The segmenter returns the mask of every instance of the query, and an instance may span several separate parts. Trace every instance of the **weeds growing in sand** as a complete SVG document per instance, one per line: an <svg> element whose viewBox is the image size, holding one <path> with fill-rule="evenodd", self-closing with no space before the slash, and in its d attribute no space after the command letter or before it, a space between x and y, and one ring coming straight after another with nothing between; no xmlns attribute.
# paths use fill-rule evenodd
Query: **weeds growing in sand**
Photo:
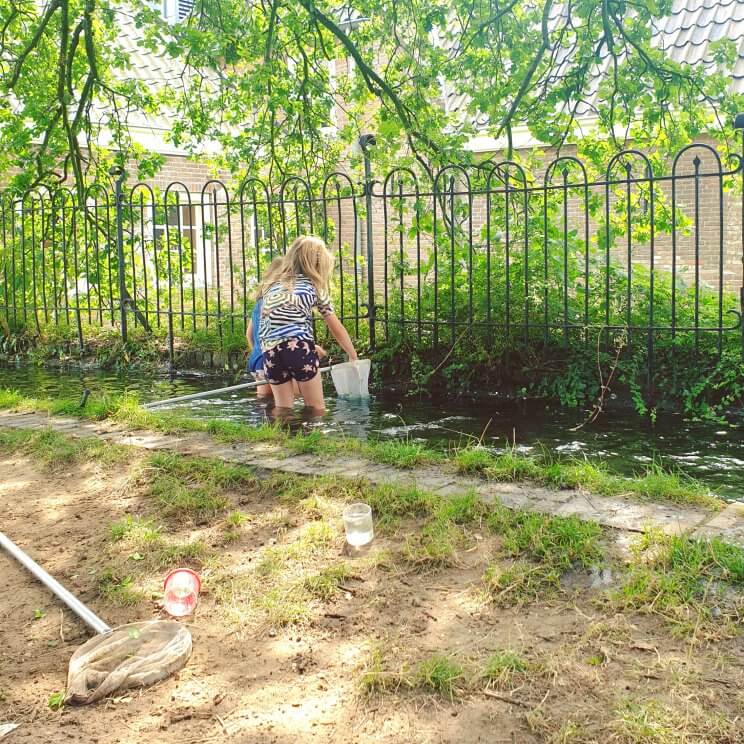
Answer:
<svg viewBox="0 0 744 744"><path fill-rule="evenodd" d="M486 682L487 686L498 688L506 688L511 687L515 680L528 671L529 665L527 661L515 651L508 649L499 649L491 654L485 661L478 675L480 679Z"/></svg>

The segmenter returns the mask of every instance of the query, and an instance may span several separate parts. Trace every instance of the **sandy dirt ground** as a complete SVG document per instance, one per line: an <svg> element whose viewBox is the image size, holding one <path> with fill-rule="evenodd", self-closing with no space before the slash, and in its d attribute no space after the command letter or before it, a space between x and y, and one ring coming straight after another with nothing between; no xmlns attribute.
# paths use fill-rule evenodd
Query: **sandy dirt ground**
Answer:
<svg viewBox="0 0 744 744"><path fill-rule="evenodd" d="M180 673L150 689L131 691L90 707L50 710L48 697L64 689L68 659L90 632L20 567L0 553L0 721L20 724L7 743L182 744L225 741L248 744L349 743L511 742L515 744L604 742L744 744L744 677L744 651L740 637L691 647L657 617L619 615L602 603L586 576L577 575L568 592L553 600L521 608L486 607L475 592L492 545L488 534L478 535L455 566L423 574L414 570L366 569L346 580L341 592L327 601L314 603L311 617L300 624L274 628L263 624L235 626L210 586L210 569L205 570L205 591L196 614L187 621L195 642L192 659ZM147 578L147 598L133 607L118 607L98 595L99 576L113 561L107 526L127 513L148 513L149 507L131 482L130 469L142 455L134 453L130 463L104 467L93 462L49 470L21 455L0 455L0 524L3 530L112 625L161 616L158 587L164 570ZM373 646L403 666L436 651L454 655L472 670L495 649L514 648L535 667L506 689L473 686L453 698L411 688L366 695L359 684ZM227 545L211 524L184 525L181 536L204 539L219 555L222 573L247 565L268 545L281 545L299 522L292 516L281 526L276 519L260 521ZM683 718L685 738L662 738L663 730L636 733L618 723L618 709L630 702L651 701ZM268 513L276 505L235 494L231 497L244 512ZM334 545L343 553L341 531Z"/></svg>

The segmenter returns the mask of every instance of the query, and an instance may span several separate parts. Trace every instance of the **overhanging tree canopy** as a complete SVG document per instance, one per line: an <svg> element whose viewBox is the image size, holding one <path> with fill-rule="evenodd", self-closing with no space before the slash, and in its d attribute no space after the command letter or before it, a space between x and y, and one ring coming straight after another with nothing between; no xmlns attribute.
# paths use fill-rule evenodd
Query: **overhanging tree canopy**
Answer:
<svg viewBox="0 0 744 744"><path fill-rule="evenodd" d="M744 102L729 90L730 71L737 57L733 42L724 39L711 45L711 65L689 65L672 62L653 37L672 0L573 0L563 3L547 0L355 0L353 10L339 13L338 4L324 0L197 0L192 14L182 23L169 26L148 3L93 0L0 0L0 171L20 170L15 180L20 187L73 177L79 187L108 161L100 131L108 131L106 146L121 162L134 156L146 170L159 162L137 148L127 134L127 111L165 108L173 113L173 141L195 150L206 140L219 143L223 163L236 172L263 170L274 179L289 171L317 175L334 167L360 132L369 129L378 132L377 158L398 163L415 160L427 168L464 156L463 147L473 132L473 114L488 122L486 131L511 147L514 129L525 126L539 141L559 147L575 135L577 116L591 114L597 126L583 141L584 154L601 163L608 147L629 141L657 149L658 157L704 131L723 138L732 115ZM169 55L184 73L163 91L150 90L128 73L132 63L117 40L117 33L122 13L133 15L152 53ZM465 103L456 113L447 113L441 101L445 90L456 90Z"/></svg>

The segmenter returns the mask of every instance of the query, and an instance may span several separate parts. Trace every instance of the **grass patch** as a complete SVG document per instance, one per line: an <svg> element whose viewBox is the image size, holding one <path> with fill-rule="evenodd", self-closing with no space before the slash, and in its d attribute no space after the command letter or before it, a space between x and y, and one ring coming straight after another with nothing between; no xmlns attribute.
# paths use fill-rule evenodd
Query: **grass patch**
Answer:
<svg viewBox="0 0 744 744"><path fill-rule="evenodd" d="M609 490L614 490L618 493L629 493L639 498L655 501L669 501L673 503L695 505L713 509L721 508L722 502L702 484L678 470L672 471L664 470L660 463L652 463L645 472L633 479L623 479L616 476L608 476Z"/></svg>
<svg viewBox="0 0 744 744"><path fill-rule="evenodd" d="M614 710L614 718L610 724L610 729L616 739L629 744L691 744L699 742L733 742L739 740L735 730L737 724L718 715L711 716L694 704L687 705L685 710L680 710L666 706L655 700L639 701L625 700Z"/></svg>
<svg viewBox="0 0 744 744"><path fill-rule="evenodd" d="M201 566L211 554L206 544L200 540L184 542L173 542L162 534L162 529L154 520L135 516L127 515L109 526L109 535L112 542L124 545L129 554L128 558L138 564L144 569L155 570L183 565ZM112 583L112 576L107 576L107 583Z"/></svg>
<svg viewBox="0 0 744 744"><path fill-rule="evenodd" d="M371 649L360 678L360 686L363 692L367 694L393 692L398 690L403 682L402 675L398 672L394 672L389 669L384 651L378 645Z"/></svg>
<svg viewBox="0 0 744 744"><path fill-rule="evenodd" d="M287 548L287 556L298 561L303 561L307 558L311 558L331 546L338 536L338 532L329 523L321 521L306 524L300 531L298 536Z"/></svg>
<svg viewBox="0 0 744 744"><path fill-rule="evenodd" d="M608 495L617 495L609 492L608 485L609 481L612 477L605 468L600 465L592 463L587 460L574 459L570 460L562 460L548 459L543 466L541 481L547 486L562 489L583 489L593 492Z"/></svg>
<svg viewBox="0 0 744 744"><path fill-rule="evenodd" d="M149 488L149 494L155 498L162 512L166 516L201 521L227 508L230 503L226 497L212 488L182 482L178 477L166 475L159 475L151 481Z"/></svg>
<svg viewBox="0 0 744 744"><path fill-rule="evenodd" d="M465 673L463 666L450 655L436 654L418 663L412 684L416 687L429 691L435 692L452 700L458 692L458 683L464 681Z"/></svg>
<svg viewBox="0 0 744 744"><path fill-rule="evenodd" d="M402 518L416 518L432 516L440 500L432 494L415 487L403 487L386 484L369 489L365 501L372 507L378 529L383 530L396 526Z"/></svg>
<svg viewBox="0 0 744 744"><path fill-rule="evenodd" d="M482 669L479 674L479 678L485 681L488 687L505 688L511 686L514 680L528 671L529 663L513 650L501 649L492 653L485 661Z"/></svg>
<svg viewBox="0 0 744 744"><path fill-rule="evenodd" d="M458 550L465 544L467 537L464 527L478 521L488 510L474 492L447 498L431 496L426 503L427 521L414 535L408 538L403 553L406 560L422 568L434 568L456 564Z"/></svg>
<svg viewBox="0 0 744 744"><path fill-rule="evenodd" d="M460 526L446 519L435 519L424 525L417 533L407 539L403 552L404 559L422 569L437 568L454 565L457 559L457 551L462 545L465 539L464 532Z"/></svg>
<svg viewBox="0 0 744 744"><path fill-rule="evenodd" d="M309 594L304 591L303 587L297 584L290 584L286 585L280 584L259 595L255 603L255 607L263 612L266 621L270 626L279 627L306 622L311 615L310 599Z"/></svg>
<svg viewBox="0 0 744 744"><path fill-rule="evenodd" d="M696 540L686 536L670 536L654 530L638 539L632 549L632 560L621 587L610 595L618 607L661 615L682 633L727 634L732 631L731 625L744 615L744 601L738 591L735 595L728 590L744 588L744 550L719 540Z"/></svg>
<svg viewBox="0 0 744 744"><path fill-rule="evenodd" d="M247 522L251 521L251 517L239 511L234 511L225 516L225 525L224 538L226 542L235 542L239 540L241 536L241 527Z"/></svg>
<svg viewBox="0 0 744 744"><path fill-rule="evenodd" d="M479 521L489 512L488 508L475 492L471 492L440 499L435 510L435 517L439 520L444 520L460 525L472 524Z"/></svg>
<svg viewBox="0 0 744 744"><path fill-rule="evenodd" d="M5 409L3 410L21 408L27 404L28 399L19 392L17 391L6 388L2 388L0 391L0 409Z"/></svg>
<svg viewBox="0 0 744 744"><path fill-rule="evenodd" d="M374 461L379 463L392 465L401 468L408 468L440 462L444 459L442 455L430 449L423 444L401 440L387 440L367 443L362 449L362 453Z"/></svg>
<svg viewBox="0 0 744 744"><path fill-rule="evenodd" d="M136 543L137 546L146 546L158 542L161 538L162 529L156 525L154 519L148 519L138 516L126 515L125 517L109 525L109 536L113 542L119 542L125 540L130 540Z"/></svg>
<svg viewBox="0 0 744 744"><path fill-rule="evenodd" d="M283 504L297 506L310 515L314 514L320 516L325 514L325 509L331 501L352 502L366 499L371 488L367 482L358 478L349 479L335 476L325 476L303 477L288 473L276 472L261 482L259 486L263 495L278 498Z"/></svg>
<svg viewBox="0 0 744 744"><path fill-rule="evenodd" d="M626 741L648 744L668 744L681 742L678 719L676 714L654 701L639 703L627 701L616 710L616 717L612 724L617 735Z"/></svg>
<svg viewBox="0 0 744 744"><path fill-rule="evenodd" d="M360 678L360 687L365 694L397 692L401 688L432 693L447 698L451 701L466 688L466 672L461 663L451 654L434 653L412 666L406 662L396 661L394 666L390 661L399 657L397 648L393 654L384 646L376 644L371 648L362 670Z"/></svg>
<svg viewBox="0 0 744 744"><path fill-rule="evenodd" d="M542 596L555 593L560 587L561 572L551 566L537 565L518 560L506 566L496 563L492 563L487 567L484 578L487 592L494 603L502 606L521 605L539 600Z"/></svg>
<svg viewBox="0 0 744 744"><path fill-rule="evenodd" d="M256 566L256 572L259 576L266 577L275 576L287 567L289 559L285 551L279 548L269 548L264 550L262 555Z"/></svg>
<svg viewBox="0 0 744 744"><path fill-rule="evenodd" d="M479 474L489 479L510 482L530 481L549 487L563 489L580 489L606 496L630 495L640 500L663 501L684 505L699 506L708 509L722 509L723 502L704 485L679 470L666 470L659 461L655 462L633 477L624 477L610 473L600 465L586 460L567 460L521 454L514 446L499 454L494 453L482 446L469 446L455 451L454 464L458 473Z"/></svg>
<svg viewBox="0 0 744 744"><path fill-rule="evenodd" d="M493 454L485 448L480 446L471 446L462 448L457 450L454 457L454 463L458 472L468 474L478 473L483 474L491 467L495 458Z"/></svg>
<svg viewBox="0 0 744 744"><path fill-rule="evenodd" d="M288 449L296 454L311 454L315 455L326 454L335 451L334 442L325 435L318 431L313 431L306 433L299 433L293 437L288 437L284 443Z"/></svg>
<svg viewBox="0 0 744 744"><path fill-rule="evenodd" d="M133 577L129 575L123 576L119 576L112 569L108 569L100 575L98 583L98 590L99 596L119 607L132 607L138 604L145 599L145 593L135 588Z"/></svg>
<svg viewBox="0 0 744 744"><path fill-rule="evenodd" d="M182 543L164 543L154 550L149 560L149 564L161 568L169 568L187 566L202 565L211 553L204 541L196 540Z"/></svg>
<svg viewBox="0 0 744 744"><path fill-rule="evenodd" d="M264 548L251 568L236 575L220 577L212 581L216 596L231 622L242 627L249 624L277 627L306 622L312 616L314 600L330 600L337 594L343 581L351 575L351 567L344 563L334 563L338 533L337 525L324 521L312 521L303 525L281 543ZM319 569L326 561L332 564Z"/></svg>
<svg viewBox="0 0 744 744"><path fill-rule="evenodd" d="M119 445L113 445L93 437L80 439L66 436L50 429L31 430L25 429L5 429L0 431L0 449L9 452L22 452L51 469L58 469L83 462L92 461L102 464L113 464L124 461L131 456L130 448Z"/></svg>
<svg viewBox="0 0 744 744"><path fill-rule="evenodd" d="M551 517L536 513L513 511L498 506L488 517L488 526L503 537L502 549L508 555L515 557L525 557L535 561L548 561L559 569L564 571L576 565L587 567L601 561L603 553L599 547L598 540L602 534L602 529L596 522L584 521L576 517Z"/></svg>
<svg viewBox="0 0 744 744"><path fill-rule="evenodd" d="M147 463L150 467L164 473L178 477L187 482L199 482L226 489L247 486L255 487L258 482L254 470L241 464L228 462L214 458L188 457L168 452L159 452L150 456Z"/></svg>
<svg viewBox="0 0 744 744"><path fill-rule="evenodd" d="M341 587L342 583L352 575L350 567L345 564L340 564L335 566L331 566L314 575L305 578L304 583L305 589L315 598L327 601L333 598L342 591Z"/></svg>
<svg viewBox="0 0 744 744"><path fill-rule="evenodd" d="M207 421L204 428L205 432L226 443L245 442L262 442L287 443L290 439L288 433L280 428L278 424L264 423L253 426L217 419Z"/></svg>
<svg viewBox="0 0 744 744"><path fill-rule="evenodd" d="M495 507L487 517L487 524L492 531L502 536L501 555L514 559L511 564L505 566L500 563L493 563L487 568L485 578L487 590L494 601L500 604L521 604L538 599L542 594L551 593L559 589L562 575L575 566L588 567L602 561L603 553L599 545L602 529L598 524L573 517L553 517L527 512L514 512L502 507Z"/></svg>
<svg viewBox="0 0 744 744"><path fill-rule="evenodd" d="M250 521L250 517L242 512L238 511L233 511L228 514L225 518L225 522L228 527L233 528L239 528L245 523Z"/></svg>
<svg viewBox="0 0 744 744"><path fill-rule="evenodd" d="M501 481L512 481L537 480L540 475L540 468L534 458L521 454L513 447L500 454L495 454L481 446L472 446L457 450L454 459L454 464L459 473L479 473L490 479Z"/></svg>
<svg viewBox="0 0 744 744"><path fill-rule="evenodd" d="M147 483L147 493L157 501L164 515L201 521L226 509L230 502L225 493L231 490L257 487L257 480L253 471L244 466L209 458L183 457L172 453L155 453L147 461L147 468L144 473Z"/></svg>
<svg viewBox="0 0 744 744"><path fill-rule="evenodd" d="M97 400L89 401L84 408L80 408L80 399L62 399L36 398L25 396L16 391L5 388L0 390L0 409L24 412L42 412L51 415L66 415L81 418L100 420L110 417L114 413L118 398L105 396Z"/></svg>

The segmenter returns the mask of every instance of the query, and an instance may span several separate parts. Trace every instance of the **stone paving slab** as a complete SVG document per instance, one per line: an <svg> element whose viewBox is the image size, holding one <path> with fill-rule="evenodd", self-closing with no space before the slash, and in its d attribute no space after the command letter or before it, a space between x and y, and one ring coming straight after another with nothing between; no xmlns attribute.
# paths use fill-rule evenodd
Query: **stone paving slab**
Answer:
<svg viewBox="0 0 744 744"><path fill-rule="evenodd" d="M495 483L458 475L433 466L407 471L353 457L336 457L293 454L272 443L245 443L230 445L219 442L202 433L188 433L177 436L148 431L135 431L111 422L84 421L35 413L0 411L0 426L25 429L49 428L67 435L86 437L97 436L103 440L155 450L168 450L180 453L221 458L228 461L250 464L263 470L305 474L330 474L348 477L362 477L374 484L393 483L402 486L416 487L445 496L475 491L487 503L499 502L508 507L561 516L574 516L620 530L642 532L653 526L669 534L687 534L706 539L717 537L744 548L744 503L738 502L729 505L720 512L710 512L697 508L658 503L644 503L625 498L610 498L569 490L554 490L519 484Z"/></svg>
<svg viewBox="0 0 744 744"><path fill-rule="evenodd" d="M6 425L16 428L26 429L43 428L46 424L46 419L42 417L33 415L24 415L12 418L8 418L6 424L6 420L3 420Z"/></svg>
<svg viewBox="0 0 744 744"><path fill-rule="evenodd" d="M719 537L727 542L744 546L744 503L737 502L730 505L711 519L700 525L694 533L695 537L706 538Z"/></svg>
<svg viewBox="0 0 744 744"><path fill-rule="evenodd" d="M91 437L100 435L99 429L96 423L86 422L80 422L77 431L78 436L82 436Z"/></svg>
<svg viewBox="0 0 744 744"><path fill-rule="evenodd" d="M305 475L313 475L319 473L319 463L317 458L307 455L301 455L292 458L291 460L286 463L287 468L293 473Z"/></svg>
<svg viewBox="0 0 744 744"><path fill-rule="evenodd" d="M366 477L370 467L369 461L357 458L351 458L343 460L343 466L341 473L349 478ZM325 458L318 460L316 457L315 461L317 465L316 472L326 473L326 467L327 461Z"/></svg>

